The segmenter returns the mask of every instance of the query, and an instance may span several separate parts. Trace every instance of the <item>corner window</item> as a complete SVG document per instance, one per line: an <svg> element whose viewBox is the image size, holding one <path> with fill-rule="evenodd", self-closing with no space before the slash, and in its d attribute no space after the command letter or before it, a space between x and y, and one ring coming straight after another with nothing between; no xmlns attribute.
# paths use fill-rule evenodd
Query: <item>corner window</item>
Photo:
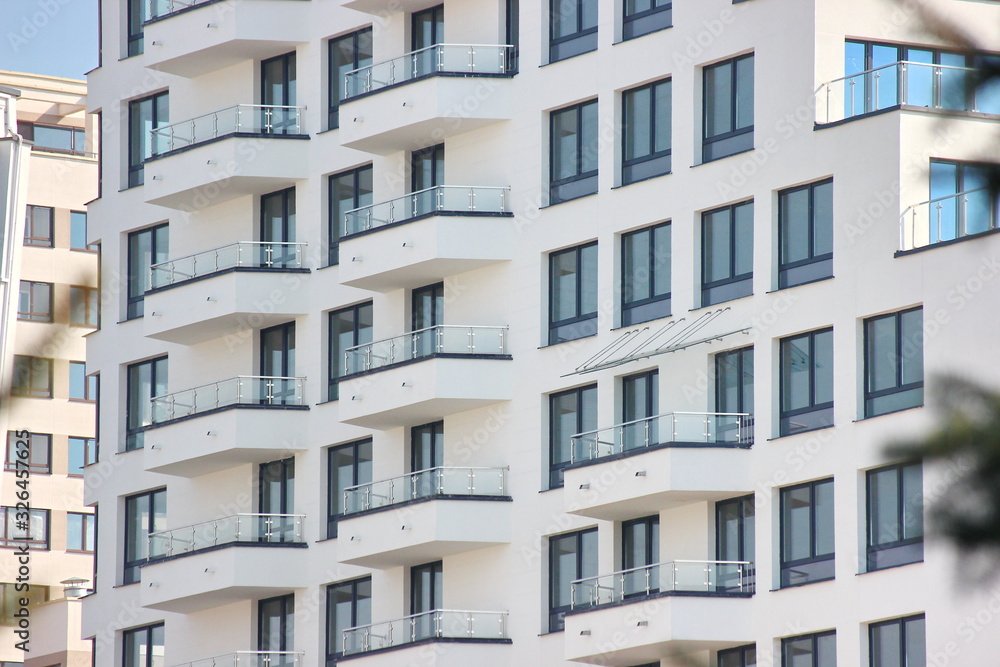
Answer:
<svg viewBox="0 0 1000 667"><path fill-rule="evenodd" d="M373 481L372 472L373 451L371 438L345 445L328 448L328 459L327 538L337 538L337 522L345 512L346 506L344 490L349 487L365 484L369 484Z"/></svg>
<svg viewBox="0 0 1000 667"><path fill-rule="evenodd" d="M554 488L563 486L563 470L573 461L571 436L597 429L597 385L595 384L550 395L550 464L549 487Z"/></svg>
<svg viewBox="0 0 1000 667"><path fill-rule="evenodd" d="M52 297L53 285L49 283L26 281L20 281L17 319L23 321L46 322L52 322Z"/></svg>
<svg viewBox="0 0 1000 667"><path fill-rule="evenodd" d="M549 538L549 632L563 631L565 613L571 609L571 583L579 579L597 576L598 564L597 542L598 528L592 528Z"/></svg>
<svg viewBox="0 0 1000 667"><path fill-rule="evenodd" d="M932 244L952 240L992 230L997 228L999 203L995 191L991 191L990 182L991 166L973 163L938 160L930 160L930 207L916 206L910 219L918 227L927 227L926 231L918 228L909 230L914 237L914 242L922 241L921 236L926 237L926 244ZM927 225L921 224L925 219Z"/></svg>
<svg viewBox="0 0 1000 667"><path fill-rule="evenodd" d="M780 340L780 414L779 433L783 436L833 425L833 329L829 328Z"/></svg>
<svg viewBox="0 0 1000 667"><path fill-rule="evenodd" d="M704 212L702 218L702 307L751 295L753 290L753 201Z"/></svg>
<svg viewBox="0 0 1000 667"><path fill-rule="evenodd" d="M74 250L79 250L96 252L99 248L99 244L87 244L87 212L71 211L70 216L71 227L70 236L70 248Z"/></svg>
<svg viewBox="0 0 1000 667"><path fill-rule="evenodd" d="M11 394L15 396L42 398L53 398L53 374L52 369L53 361L49 359L19 355L15 355L14 360L12 378Z"/></svg>
<svg viewBox="0 0 1000 667"><path fill-rule="evenodd" d="M99 326L99 303L98 290L93 288L70 286L70 325L95 328Z"/></svg>
<svg viewBox="0 0 1000 667"><path fill-rule="evenodd" d="M864 323L865 337L865 416L870 417L915 407L923 405L923 350L922 307L866 319Z"/></svg>
<svg viewBox="0 0 1000 667"><path fill-rule="evenodd" d="M923 488L922 465L917 462L872 470L867 472L867 570L871 571L923 561L924 522L923 517Z"/></svg>
<svg viewBox="0 0 1000 667"><path fill-rule="evenodd" d="M718 667L757 667L756 648L754 644L721 651L718 654Z"/></svg>
<svg viewBox="0 0 1000 667"><path fill-rule="evenodd" d="M598 155L599 151L598 110L597 99L551 112L550 119L550 205L596 193L598 189Z"/></svg>
<svg viewBox="0 0 1000 667"><path fill-rule="evenodd" d="M26 217L24 241L24 246L43 247L54 247L53 224L53 211L51 207L28 205L26 209Z"/></svg>
<svg viewBox="0 0 1000 667"><path fill-rule="evenodd" d="M554 62L595 50L598 46L597 38L598 0L550 0L550 38L549 61Z"/></svg>
<svg viewBox="0 0 1000 667"><path fill-rule="evenodd" d="M96 518L93 514L68 512L67 517L67 550L93 553L95 546L95 536Z"/></svg>
<svg viewBox="0 0 1000 667"><path fill-rule="evenodd" d="M779 192L779 290L831 277L833 260L833 183L831 178L820 182L789 189Z"/></svg>
<svg viewBox="0 0 1000 667"><path fill-rule="evenodd" d="M339 107L343 99L363 92L358 85L360 82L358 78L352 77L353 86L349 90L346 75L350 71L373 65L373 31L370 27L339 37L330 39L328 45L328 60L329 78L328 129L335 129L339 127Z"/></svg>
<svg viewBox="0 0 1000 667"><path fill-rule="evenodd" d="M339 263L339 252L340 238L346 231L346 220L345 215L348 211L373 204L373 168L371 164L329 176L329 220L328 225L329 241L328 264L335 265Z"/></svg>
<svg viewBox="0 0 1000 667"><path fill-rule="evenodd" d="M370 576L359 579L327 585L326 620L326 665L333 667L344 652L344 629L367 625L372 622L371 610L372 602L372 580Z"/></svg>
<svg viewBox="0 0 1000 667"><path fill-rule="evenodd" d="M18 437L16 430L7 432L7 446L4 470L13 471L26 469L37 474L51 474L51 453L52 449L51 442L52 436L48 434L30 433L20 432L22 437ZM27 444L27 458L18 455L18 451L25 451L25 446L18 447L18 441ZM19 465L19 461L23 463Z"/></svg>
<svg viewBox="0 0 1000 667"><path fill-rule="evenodd" d="M164 92L152 96L129 102L128 153L128 187L144 185L144 162L153 155L153 149L151 132L169 124L169 94ZM145 0L130 0L130 7L132 3L146 5Z"/></svg>
<svg viewBox="0 0 1000 667"><path fill-rule="evenodd" d="M74 437L72 436L68 438L68 475L83 477L85 465L86 466L97 462L97 447L96 440L92 438Z"/></svg>
<svg viewBox="0 0 1000 667"><path fill-rule="evenodd" d="M549 345L555 344L596 334L598 322L597 313L597 242L552 253L549 257Z"/></svg>
<svg viewBox="0 0 1000 667"><path fill-rule="evenodd" d="M166 489L162 489L125 497L125 536L123 584L131 584L140 581L140 567L147 562L149 554L149 533L166 530Z"/></svg>
<svg viewBox="0 0 1000 667"><path fill-rule="evenodd" d="M14 507L0 507L0 547L16 548L26 544L28 549L35 550L49 550L49 528L50 510L44 509L31 509L27 511Z"/></svg>
<svg viewBox="0 0 1000 667"><path fill-rule="evenodd" d="M869 637L870 667L918 667L927 665L925 616L922 614L869 625Z"/></svg>
<svg viewBox="0 0 1000 667"><path fill-rule="evenodd" d="M127 369L126 428L126 451L142 448L144 443L145 428L152 424L152 408L151 399L167 393L168 368L166 356L130 365Z"/></svg>
<svg viewBox="0 0 1000 667"><path fill-rule="evenodd" d="M834 546L834 490L833 479L826 479L781 489L781 567L780 584L781 588L833 579L835 575Z"/></svg>
<svg viewBox="0 0 1000 667"><path fill-rule="evenodd" d="M123 667L158 667L163 664L164 656L164 623L123 631ZM132 0L139 3L139 0Z"/></svg>
<svg viewBox="0 0 1000 667"><path fill-rule="evenodd" d="M662 224L622 235L622 327L638 323L671 316L671 268L672 262L671 223Z"/></svg>
<svg viewBox="0 0 1000 667"><path fill-rule="evenodd" d="M361 363L346 352L348 348L372 342L373 320L373 307L371 301L331 312L329 316L329 354L328 400L337 400L339 396L339 383L341 377L364 367Z"/></svg>
<svg viewBox="0 0 1000 667"><path fill-rule="evenodd" d="M836 667L836 631L825 632L786 638L782 639L782 667Z"/></svg>
<svg viewBox="0 0 1000 667"><path fill-rule="evenodd" d="M625 91L622 95L622 140L623 146L622 185L669 173L671 169L671 124L672 80L665 80Z"/></svg>
<svg viewBox="0 0 1000 667"><path fill-rule="evenodd" d="M623 40L630 39L672 26L672 2L668 0L623 0Z"/></svg>
<svg viewBox="0 0 1000 667"><path fill-rule="evenodd" d="M133 319L144 316L144 294L150 287L150 266L167 260L169 234L167 223L131 233L128 236L127 314L126 319Z"/></svg>
<svg viewBox="0 0 1000 667"><path fill-rule="evenodd" d="M707 162L753 149L754 103L754 54L748 54L703 68L703 150L702 161Z"/></svg>

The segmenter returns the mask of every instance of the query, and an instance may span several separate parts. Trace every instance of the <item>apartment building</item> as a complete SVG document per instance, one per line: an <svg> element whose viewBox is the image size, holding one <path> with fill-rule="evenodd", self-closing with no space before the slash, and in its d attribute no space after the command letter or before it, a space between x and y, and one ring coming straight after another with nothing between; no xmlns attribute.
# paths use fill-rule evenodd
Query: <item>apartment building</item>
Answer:
<svg viewBox="0 0 1000 667"><path fill-rule="evenodd" d="M31 74L0 72L0 86L19 92L8 130L23 148L20 199L9 228L10 273L4 275L10 298L3 330L3 386L0 430L4 435L4 468L0 476L0 504L3 517L0 569L2 612L0 619L0 664L37 667L90 665L91 643L81 638L81 600L93 575L96 519L92 509L84 505L83 467L96 461L96 377L87 374L85 336L98 328L98 248L87 244L87 202L96 196L97 177L96 136L93 117L87 113L86 82ZM18 502L29 503L28 519L18 516ZM23 558L21 548L27 542L28 555Z"/></svg>
<svg viewBox="0 0 1000 667"><path fill-rule="evenodd" d="M984 186L985 161L995 159L1000 94L974 77L991 54L964 51L927 31L917 3L776 0L566 0L520 5L517 0L255 0L207 2L102 2L103 64L90 74L90 108L103 127L102 193L91 206L90 237L102 251L102 329L88 338L88 370L100 374L100 462L88 468L87 503L100 513L96 591L84 600L84 636L94 638L97 666L208 665L526 665L707 666L986 665L996 658L995 591L961 586L958 555L945 543L924 537L924 509L961 470L892 458L884 445L928 431L936 417L922 406L941 372L958 373L995 387L997 205ZM1000 10L991 3L934 0L925 4L985 44L1000 44Z"/></svg>

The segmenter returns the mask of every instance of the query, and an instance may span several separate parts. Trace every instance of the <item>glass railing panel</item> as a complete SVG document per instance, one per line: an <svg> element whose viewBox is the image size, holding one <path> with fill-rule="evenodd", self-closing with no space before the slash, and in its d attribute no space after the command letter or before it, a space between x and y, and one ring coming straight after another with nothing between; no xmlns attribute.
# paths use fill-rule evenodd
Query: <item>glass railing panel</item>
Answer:
<svg viewBox="0 0 1000 667"><path fill-rule="evenodd" d="M403 502L442 495L503 496L506 492L506 468L484 468L436 467L385 480L349 487L344 490L344 514L350 514L393 505Z"/></svg>
<svg viewBox="0 0 1000 667"><path fill-rule="evenodd" d="M440 353L486 355L507 354L507 327L482 326L439 325L399 336L349 348L344 353L344 362L345 375L376 369L405 361L429 357Z"/></svg>
<svg viewBox="0 0 1000 667"><path fill-rule="evenodd" d="M701 593L741 595L754 593L753 564L747 561L707 561L677 560L630 569L575 581L571 585L571 601L574 608L599 606L666 593Z"/></svg>
<svg viewBox="0 0 1000 667"><path fill-rule="evenodd" d="M910 250L960 238L997 228L998 208L998 196L985 187L930 200L908 207L900 218L900 250Z"/></svg>
<svg viewBox="0 0 1000 667"><path fill-rule="evenodd" d="M509 187L471 186L436 186L394 199L347 211L344 218L343 237L411 219L436 212L461 213L465 212L494 213L509 213Z"/></svg>
<svg viewBox="0 0 1000 667"><path fill-rule="evenodd" d="M485 45L439 44L405 54L393 59L363 67L346 73L343 82L346 99L363 94L394 86L416 78L436 73L453 74L464 74L468 73L501 75L510 72L512 47L508 45Z"/></svg>
<svg viewBox="0 0 1000 667"><path fill-rule="evenodd" d="M507 612L444 610L434 610L397 619L344 630L344 656L353 655L433 638L448 639L508 639Z"/></svg>
<svg viewBox="0 0 1000 667"><path fill-rule="evenodd" d="M201 659L176 665L172 667L298 667L304 664L304 653L298 652L264 651L239 651L233 653Z"/></svg>
<svg viewBox="0 0 1000 667"><path fill-rule="evenodd" d="M151 290L187 280L236 268L252 268L282 270L302 268L305 243L264 242L239 242L232 244L155 264L151 268Z"/></svg>
<svg viewBox="0 0 1000 667"><path fill-rule="evenodd" d="M189 553L221 545L240 542L281 543L302 542L302 529L303 515L279 514L238 514L179 528L149 533L149 560Z"/></svg>
<svg viewBox="0 0 1000 667"><path fill-rule="evenodd" d="M217 382L152 398L151 402L153 423L160 423L232 405L303 405L303 386L304 378L281 377L239 376Z"/></svg>
<svg viewBox="0 0 1000 667"><path fill-rule="evenodd" d="M152 147L152 155L157 155L206 142L210 140L238 133L261 134L303 134L302 107L269 105L251 105L243 104L230 107L156 129L151 130Z"/></svg>

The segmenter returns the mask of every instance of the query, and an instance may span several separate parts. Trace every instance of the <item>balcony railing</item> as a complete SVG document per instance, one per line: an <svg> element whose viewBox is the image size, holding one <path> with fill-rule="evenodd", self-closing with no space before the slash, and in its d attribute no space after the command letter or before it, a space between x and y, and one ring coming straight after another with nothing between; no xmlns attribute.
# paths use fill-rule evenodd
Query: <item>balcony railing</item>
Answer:
<svg viewBox="0 0 1000 667"><path fill-rule="evenodd" d="M505 75L513 70L513 46L507 45L452 44L437 44L385 61L350 71L344 75L344 100L357 96L404 83L420 77L436 74L469 75Z"/></svg>
<svg viewBox="0 0 1000 667"><path fill-rule="evenodd" d="M384 622L344 629L344 656L353 655L434 638L441 639L471 639L494 640L508 639L507 620L508 612L490 611L434 610Z"/></svg>
<svg viewBox="0 0 1000 667"><path fill-rule="evenodd" d="M160 18L190 8L211 2L214 0L149 0L148 4L149 8L149 14L150 19Z"/></svg>
<svg viewBox="0 0 1000 667"><path fill-rule="evenodd" d="M305 378L296 377L244 376L238 376L228 379L173 393L151 398L152 412L152 422L156 424L225 407L239 405L253 405L276 406L303 405L303 386Z"/></svg>
<svg viewBox="0 0 1000 667"><path fill-rule="evenodd" d="M346 211L342 233L344 237L433 213L458 215L467 214L510 214L509 187L469 186L435 186L383 202Z"/></svg>
<svg viewBox="0 0 1000 667"><path fill-rule="evenodd" d="M506 495L506 468L435 467L380 481L348 487L344 491L344 514L356 513L409 501L446 495L501 497Z"/></svg>
<svg viewBox="0 0 1000 667"><path fill-rule="evenodd" d="M304 652L268 651L238 651L236 652L174 665L173 667L298 667L304 664Z"/></svg>
<svg viewBox="0 0 1000 667"><path fill-rule="evenodd" d="M571 439L571 463L590 461L634 450L639 450L653 446L674 443L714 445L753 445L753 418L749 413L719 413L673 412L573 435Z"/></svg>
<svg viewBox="0 0 1000 667"><path fill-rule="evenodd" d="M995 89L977 88L978 72L975 68L900 61L843 77L821 84L817 92L817 120L821 123L830 123L898 105L1000 114L1000 92Z"/></svg>
<svg viewBox="0 0 1000 667"><path fill-rule="evenodd" d="M183 121L151 130L151 152L154 157L176 150L238 133L284 135L303 135L302 114L304 107L290 106L240 104Z"/></svg>
<svg viewBox="0 0 1000 667"><path fill-rule="evenodd" d="M169 530L153 532L148 535L149 551L148 559L152 560L190 553L221 545L241 542L274 543L303 542L302 527L305 515L291 514L257 514L243 513L216 519L184 527Z"/></svg>
<svg viewBox="0 0 1000 667"><path fill-rule="evenodd" d="M157 289L188 280L236 268L248 268L282 270L303 268L303 259L306 243L271 242L248 242L244 241L189 255L152 265L150 269L150 289Z"/></svg>
<svg viewBox="0 0 1000 667"><path fill-rule="evenodd" d="M406 361L432 357L437 354L485 355L507 355L507 326L479 326L437 325L386 339L345 349L345 375L374 370Z"/></svg>
<svg viewBox="0 0 1000 667"><path fill-rule="evenodd" d="M988 188L984 187L930 200L909 206L900 217L900 250L905 251L988 231L997 227L998 206L997 195Z"/></svg>
<svg viewBox="0 0 1000 667"><path fill-rule="evenodd" d="M755 577L753 563L746 561L715 561L675 560L574 581L571 585L571 608L593 607L621 602L633 598L639 598L668 593L743 595L755 593Z"/></svg>

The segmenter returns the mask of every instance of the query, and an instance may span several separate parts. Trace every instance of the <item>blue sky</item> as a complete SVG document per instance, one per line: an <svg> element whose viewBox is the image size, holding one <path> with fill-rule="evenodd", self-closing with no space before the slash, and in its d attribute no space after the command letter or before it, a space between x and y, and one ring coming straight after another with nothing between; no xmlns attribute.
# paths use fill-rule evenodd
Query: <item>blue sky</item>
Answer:
<svg viewBox="0 0 1000 667"><path fill-rule="evenodd" d="M0 70L16 71L80 79L84 79L86 72L97 66L97 0L0 0L3 6L3 18L0 22Z"/></svg>

